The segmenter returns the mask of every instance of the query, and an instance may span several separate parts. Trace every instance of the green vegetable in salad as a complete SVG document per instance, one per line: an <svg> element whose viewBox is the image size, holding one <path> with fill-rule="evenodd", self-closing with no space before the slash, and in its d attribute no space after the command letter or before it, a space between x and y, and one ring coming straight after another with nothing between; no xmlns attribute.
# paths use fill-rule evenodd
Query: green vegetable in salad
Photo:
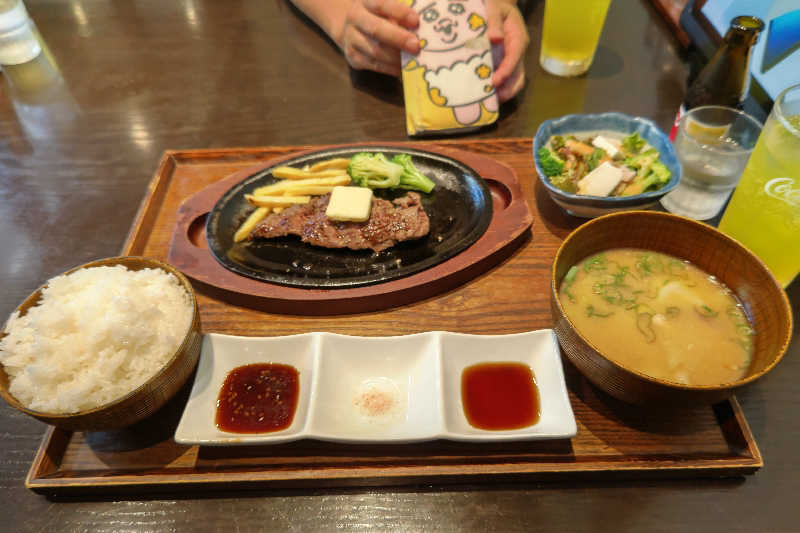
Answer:
<svg viewBox="0 0 800 533"><path fill-rule="evenodd" d="M654 149L650 149L643 153L626 159L625 164L632 168L637 169L637 173L632 182L622 192L622 196L630 196L642 193L652 189L658 189L664 185L669 181L671 174L665 165L658 160L659 156L658 151Z"/></svg>
<svg viewBox="0 0 800 533"><path fill-rule="evenodd" d="M550 177L560 175L564 168L564 161L561 160L546 147L541 147L538 152L539 163L546 176Z"/></svg>
<svg viewBox="0 0 800 533"><path fill-rule="evenodd" d="M554 135L550 141L550 145L553 150L558 150L564 147L565 145L565 141L563 137L559 135Z"/></svg>
<svg viewBox="0 0 800 533"><path fill-rule="evenodd" d="M602 149L596 148L591 155L587 158L586 162L589 170L590 171L594 170L599 164L599 162L602 158L606 156L606 152Z"/></svg>
<svg viewBox="0 0 800 533"><path fill-rule="evenodd" d="M573 194L577 192L577 187L575 183L571 178L569 174L564 173L548 178L553 185L562 190L569 193L573 193Z"/></svg>
<svg viewBox="0 0 800 533"><path fill-rule="evenodd" d="M638 132L634 132L634 133L624 138L622 142L622 146L630 153L638 154L642 150L646 144L645 140L639 136Z"/></svg>
<svg viewBox="0 0 800 533"><path fill-rule="evenodd" d="M648 173L652 164L658 159L659 155L658 151L654 147L642 153L626 158L623 162L625 165L638 170L637 175L641 174L643 175Z"/></svg>

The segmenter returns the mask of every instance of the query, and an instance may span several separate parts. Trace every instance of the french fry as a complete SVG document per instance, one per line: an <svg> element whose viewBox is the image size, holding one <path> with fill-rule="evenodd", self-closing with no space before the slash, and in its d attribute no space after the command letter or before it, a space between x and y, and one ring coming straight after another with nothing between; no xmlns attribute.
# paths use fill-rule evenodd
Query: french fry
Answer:
<svg viewBox="0 0 800 533"><path fill-rule="evenodd" d="M293 187L284 193L285 196L298 195L312 195L310 196L321 195L331 193L335 185L299 185L301 186Z"/></svg>
<svg viewBox="0 0 800 533"><path fill-rule="evenodd" d="M345 174L341 176L318 178L312 178L301 180L285 180L272 184L260 187L253 191L253 196L258 196L281 195L291 191L296 187L319 186L325 186L346 185L351 182L351 178Z"/></svg>
<svg viewBox="0 0 800 533"><path fill-rule="evenodd" d="M319 162L312 165L309 170L314 172L331 169L337 169L346 170L348 167L350 162L350 158L335 158L328 160Z"/></svg>
<svg viewBox="0 0 800 533"><path fill-rule="evenodd" d="M245 197L251 204L261 207L287 207L298 204L304 204L310 202L310 196L255 196L246 194Z"/></svg>
<svg viewBox="0 0 800 533"><path fill-rule="evenodd" d="M257 207L237 230L234 236L234 242L240 242L248 238L253 229L270 213L279 213L291 205L309 203L311 195L323 195L331 192L334 186L350 184L351 179L346 170L349 164L349 158L335 158L310 165L304 165L302 169L287 167L277 167L272 172L273 176L283 180L272 184L255 189L252 194L245 195L246 200Z"/></svg>
<svg viewBox="0 0 800 533"><path fill-rule="evenodd" d="M346 171L334 168L334 169L315 171L308 171L296 168L283 166L274 168L271 173L274 177L282 179L289 179L293 180L311 178L333 177L336 176L346 175Z"/></svg>
<svg viewBox="0 0 800 533"><path fill-rule="evenodd" d="M348 176L333 178L323 178L303 180L294 180L285 186L282 192L283 196L325 194L331 191L334 186L341 185L348 185L351 180ZM303 192L309 190L315 190L319 188L322 192ZM320 180L326 180L326 183L315 183ZM324 190L320 188L325 188Z"/></svg>
<svg viewBox="0 0 800 533"><path fill-rule="evenodd" d="M235 233L234 238L234 242L240 242L246 239L259 222L265 218L267 214L269 214L271 208L267 207L258 207L253 211Z"/></svg>

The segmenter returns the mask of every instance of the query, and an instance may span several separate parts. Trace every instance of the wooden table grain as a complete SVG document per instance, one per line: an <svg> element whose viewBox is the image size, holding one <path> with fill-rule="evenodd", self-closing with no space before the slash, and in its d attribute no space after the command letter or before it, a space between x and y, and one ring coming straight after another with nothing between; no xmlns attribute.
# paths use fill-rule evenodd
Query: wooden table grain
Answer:
<svg viewBox="0 0 800 533"><path fill-rule="evenodd" d="M373 140L406 141L401 91L396 80L349 71L343 58L324 36L283 0L106 2L102 0L29 0L26 4L62 74L45 84L19 91L0 83L0 316L5 316L44 280L79 263L119 253L163 150L246 146L329 144ZM796 335L789 354L774 372L738 396L763 455L766 467L746 479L671 481L617 481L363 489L341 489L193 494L155 494L137 498L49 499L25 490L23 482L46 426L3 405L0 409L0 484L3 512L1 531L354 531L359 530L430 531L608 531L798 531L794 499L800 475L796 442L800 436L800 406L794 377L800 372L800 349ZM542 120L572 112L620 111L650 117L667 130L683 95L687 71L675 40L647 0L613 2L595 62L587 76L568 80L547 75L537 66L543 2L527 2L527 17L532 43L525 58L530 81L517 100L504 106L499 124L472 137L531 137ZM788 287L797 324L800 304L800 282Z"/></svg>

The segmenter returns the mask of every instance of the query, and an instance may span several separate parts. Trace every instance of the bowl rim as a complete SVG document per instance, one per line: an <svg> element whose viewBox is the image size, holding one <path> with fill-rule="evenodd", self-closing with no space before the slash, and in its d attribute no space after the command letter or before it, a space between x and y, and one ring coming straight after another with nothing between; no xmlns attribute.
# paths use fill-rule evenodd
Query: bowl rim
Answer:
<svg viewBox="0 0 800 533"><path fill-rule="evenodd" d="M615 111L610 112L581 114L569 114L543 121L537 129L532 141L532 157L538 178L552 195L559 197L562 201L574 204L580 204L595 207L618 208L635 206L656 201L675 188L678 184L682 175L682 169L676 153L672 144L667 135L650 119L643 117L630 115ZM580 195L566 192L556 187L549 181L540 166L537 155L537 141L540 149L546 142L542 137L545 129L555 124L580 119L597 120L607 118L617 118L629 123L643 125L656 131L664 140L667 152L677 163L674 174L666 185L660 189L624 197L600 197ZM589 130L574 130L579 133ZM608 129L620 133L631 133Z"/></svg>
<svg viewBox="0 0 800 533"><path fill-rule="evenodd" d="M52 276L33 291L11 312L9 318L23 306L28 300L36 295L37 300L41 300L41 292L48 284L50 280L58 276L70 274L82 269L100 266L108 266L121 265L128 267L126 263L133 262L145 263L144 268L159 268L175 275L189 295L192 308L192 319L184 333L182 342L158 371L133 390L114 400L100 406L85 410L69 413L55 413L34 410L25 406L6 389L0 390L0 395L14 408L24 413L39 419L46 418L53 421L74 419L92 415L113 408L140 393L151 383L162 376L177 360L179 355L184 351L192 339L190 334L197 320L198 308L194 290L188 279L174 266L158 259L144 256L115 256L95 260L76 266L60 274ZM0 339L6 336L7 320L0 332ZM5 373L5 366L0 361L0 367Z"/></svg>
<svg viewBox="0 0 800 533"><path fill-rule="evenodd" d="M689 392L711 392L738 388L755 381L767 373L779 363L785 355L792 340L793 324L792 310L786 292L774 277L765 264L753 253L740 243L712 226L686 217L658 211L635 210L608 214L589 220L571 232L560 245L553 260L551 268L551 295L554 300L560 315L567 322L574 333L597 354L617 369L633 375L649 383ZM558 292L558 281L556 277L556 267L563 251L577 233L594 224L601 224L612 217L631 217L634 216L662 217L680 223L692 225L716 232L757 263L768 275L781 297L781 302L788 318L788 335L783 341L776 357L760 371L744 378L727 383L711 385L689 385L654 377L619 363L608 357L583 335L564 311Z"/></svg>

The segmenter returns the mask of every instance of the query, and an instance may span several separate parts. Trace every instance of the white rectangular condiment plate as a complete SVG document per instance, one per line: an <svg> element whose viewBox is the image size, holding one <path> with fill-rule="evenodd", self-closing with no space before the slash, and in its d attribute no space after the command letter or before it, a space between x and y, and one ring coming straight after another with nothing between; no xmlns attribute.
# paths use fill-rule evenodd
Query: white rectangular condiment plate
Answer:
<svg viewBox="0 0 800 533"><path fill-rule="evenodd" d="M567 393L557 340L551 329L516 334L489 336L439 332L392 337L357 337L326 333L312 333L282 337L239 337L212 333L205 335L193 388L174 437L177 443L207 445L257 445L284 442L306 438L349 443L400 443L439 439L467 441L490 441L570 438L576 434L577 428ZM298 405L292 424L285 430L267 433L249 434L224 432L217 428L215 422L218 394L228 373L236 367L254 363L278 363L292 365L298 370L300 382ZM531 368L539 392L540 418L535 424L518 430L493 431L474 428L467 421L461 401L461 374L466 367L480 362L522 362Z"/></svg>

